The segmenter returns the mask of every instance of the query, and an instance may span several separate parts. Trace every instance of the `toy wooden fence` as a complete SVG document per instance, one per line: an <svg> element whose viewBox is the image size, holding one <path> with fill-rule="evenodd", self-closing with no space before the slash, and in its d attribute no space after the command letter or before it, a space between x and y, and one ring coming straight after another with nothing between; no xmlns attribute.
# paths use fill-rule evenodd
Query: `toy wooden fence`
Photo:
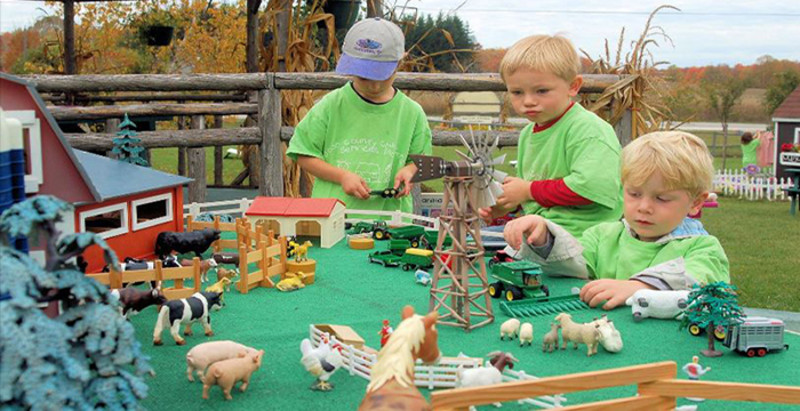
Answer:
<svg viewBox="0 0 800 411"><path fill-rule="evenodd" d="M279 274L283 280L287 269L287 246L286 237L282 236L276 239L272 230L265 235L261 233L260 229L255 232L249 230L249 226L245 223L236 228L241 240L239 244L239 263L240 279L236 285L237 289L244 294L254 287L274 287L275 283L269 278ZM249 273L249 266L248 265L256 262L258 269ZM251 250L251 240L257 241Z"/></svg>
<svg viewBox="0 0 800 411"><path fill-rule="evenodd" d="M98 273L94 274L86 274L86 276L94 279L99 282L108 286L112 289L117 289L122 288L124 284L138 282L146 282L155 281L159 283L170 280L174 281L173 287L161 288L164 295L168 300L186 298L199 291L201 283L200 279L201 269L200 259L196 257L192 259L192 266L163 268L161 260L155 260L153 269L122 271L117 271L112 268L109 272ZM192 279L194 285L190 288L184 287L184 281Z"/></svg>
<svg viewBox="0 0 800 411"><path fill-rule="evenodd" d="M419 359L414 369L414 382L416 386L426 388L430 390L437 388L456 388L457 378L456 372L459 368L466 369L476 368L482 366L482 359L464 356L458 357L443 357L436 365L425 365ZM339 343L343 348L342 353L344 368L352 375L360 377L369 381L371 376L371 369L377 360L377 355L375 351L368 348L371 352L359 349L337 340L335 336L330 336L332 343ZM520 398L519 402L538 406L544 408L551 408L560 407L565 400L564 396L556 395L547 395L534 398ZM535 379L536 377L520 372L505 370L503 380ZM318 347L320 343L322 332L312 324L309 328L309 334L313 347Z"/></svg>
<svg viewBox="0 0 800 411"><path fill-rule="evenodd" d="M211 247L213 248L214 252L219 252L225 249L231 249L238 250L240 239L238 235L238 227L245 222L237 218L234 223L221 223L219 215L214 216L214 221L210 222L205 222L195 221L193 215L187 216L186 229L187 232L209 228L220 230L220 232L227 231L237 233L237 239L220 239L212 243Z"/></svg>
<svg viewBox="0 0 800 411"><path fill-rule="evenodd" d="M637 385L637 396L570 406L562 409L567 410L636 410L640 409L657 410L673 410L676 406L676 397L699 397L709 399L794 404L800 404L800 387L753 384L676 380L677 368L676 362L668 361L627 367L544 378L536 380L511 382L490 386L471 388L463 388L433 392L430 397L433 408L437 410L465 410L470 406L484 405L499 402L512 401L531 396L591 390L621 386Z"/></svg>
<svg viewBox="0 0 800 411"><path fill-rule="evenodd" d="M719 170L715 175L713 181L713 190L724 195L732 195L749 200L755 200L766 199L770 201L777 200L788 200L788 197L783 189L791 186L792 182L789 178L761 177L752 176L741 170Z"/></svg>

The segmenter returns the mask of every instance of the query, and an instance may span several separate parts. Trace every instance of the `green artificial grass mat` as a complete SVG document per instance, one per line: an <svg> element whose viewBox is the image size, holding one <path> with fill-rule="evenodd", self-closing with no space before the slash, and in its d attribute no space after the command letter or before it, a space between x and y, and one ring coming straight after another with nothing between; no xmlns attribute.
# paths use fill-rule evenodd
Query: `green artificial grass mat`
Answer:
<svg viewBox="0 0 800 411"><path fill-rule="evenodd" d="M379 347L379 333L383 319L389 319L396 328L403 305L410 304L420 313L428 310L429 288L415 283L413 273L396 268L385 268L367 261L368 250L350 250L343 240L331 249L310 248L309 257L317 261L316 283L300 290L287 293L259 287L243 295L234 289L225 295L226 307L210 314L214 337L204 337L200 324L193 325L194 335L186 337L186 346L176 346L167 330L162 335L164 346L152 346L152 335L156 317L155 308L149 308L131 319L137 336L157 375L145 378L149 386L148 396L140 405L151 410L197 409L352 410L357 408L365 392L367 381L340 369L330 379L336 388L328 393L308 390L314 379L300 363L300 341L309 336L309 324L326 323L351 326L373 348ZM640 323L633 323L629 306L606 312L623 335L624 347L620 353L610 354L601 348L595 356L587 358L585 347L543 354L540 342L554 316L541 316L528 319L534 326L534 346L520 349L517 342L499 341L499 326L507 317L494 299L495 323L468 333L451 327L439 326L439 346L443 355L481 357L494 350L510 351L521 361L514 369L539 377L544 377L663 361L675 361L678 366L678 379L687 378L679 369L707 345L707 340L678 330L678 322L648 319ZM233 391L233 400L226 401L219 387L212 387L209 400L202 400L202 383L186 381L185 355L191 347L206 341L229 339L266 351L262 368L254 373L247 392ZM717 344L724 355L718 358L701 358L700 364L713 368L701 380L800 386L800 337L787 333L784 340L791 348L759 358L747 358ZM567 394L565 406L635 395L635 385ZM707 400L700 407L706 409L792 409L781 405ZM546 283L554 296L569 293L570 288L582 284L580 280L547 278ZM598 309L571 312L576 321L587 322L605 312ZM532 409L529 405L506 403L503 409ZM376 249L383 249L386 244L376 241ZM678 405L691 404L687 400L679 399ZM422 394L429 397L429 390L421 389ZM217 280L212 272L211 281Z"/></svg>

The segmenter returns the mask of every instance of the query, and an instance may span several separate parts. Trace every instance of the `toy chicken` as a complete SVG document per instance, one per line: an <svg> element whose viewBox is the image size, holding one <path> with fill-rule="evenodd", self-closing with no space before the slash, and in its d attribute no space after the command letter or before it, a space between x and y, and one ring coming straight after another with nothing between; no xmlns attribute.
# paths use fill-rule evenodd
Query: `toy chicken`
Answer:
<svg viewBox="0 0 800 411"><path fill-rule="evenodd" d="M343 365L343 360L341 354L341 346L337 344L332 346L327 335L323 334L319 347L314 348L309 339L303 339L300 346L302 354L301 362L304 366L313 376L317 377L316 382L309 387L313 390L326 391L333 389L333 385L327 381L337 369Z"/></svg>

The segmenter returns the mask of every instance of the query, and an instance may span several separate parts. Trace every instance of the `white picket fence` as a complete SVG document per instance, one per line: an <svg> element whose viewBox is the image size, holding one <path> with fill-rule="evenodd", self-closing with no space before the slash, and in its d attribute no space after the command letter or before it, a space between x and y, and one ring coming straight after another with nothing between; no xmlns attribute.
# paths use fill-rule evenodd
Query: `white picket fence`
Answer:
<svg viewBox="0 0 800 411"><path fill-rule="evenodd" d="M414 382L416 386L423 387L430 390L436 388L455 388L457 384L457 370L460 368L464 369L477 368L482 365L482 358L467 357L461 354L457 357L444 357L434 365L425 365L419 359L414 369ZM337 340L335 336L330 337L331 344L339 344L343 347L342 354L344 364L342 371L347 370L350 375L358 376L369 381L373 364L377 361L377 354L372 353L361 350ZM521 404L528 404L547 409L561 407L566 400L562 395L522 399L517 402ZM503 382L537 379L537 377L527 374L523 371L517 372L508 369L504 371ZM309 337L314 347L318 347L321 341L323 332L311 324L309 328Z"/></svg>
<svg viewBox="0 0 800 411"><path fill-rule="evenodd" d="M751 176L743 170L718 170L713 179L713 190L719 194L726 196L736 196L741 199L754 200L766 199L770 201L790 199L782 189L792 186L792 181L788 178L783 178Z"/></svg>

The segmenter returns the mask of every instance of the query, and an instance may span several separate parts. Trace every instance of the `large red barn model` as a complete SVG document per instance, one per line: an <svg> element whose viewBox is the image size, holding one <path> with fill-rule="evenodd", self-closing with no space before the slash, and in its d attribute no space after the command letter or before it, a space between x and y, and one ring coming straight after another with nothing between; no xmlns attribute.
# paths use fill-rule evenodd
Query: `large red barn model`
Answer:
<svg viewBox="0 0 800 411"><path fill-rule="evenodd" d="M52 195L74 205L73 213L64 217L60 228L63 234L92 231L101 234L121 259L126 257L153 258L155 239L161 231L183 231L183 187L190 179L119 161L71 148L35 88L25 80L0 72L0 107L6 116L20 120L23 128L26 169L25 190L27 196L42 194ZM86 250L84 257L88 263L87 272L97 272L103 268L102 250L95 246ZM31 255L43 259L44 251L32 244Z"/></svg>

